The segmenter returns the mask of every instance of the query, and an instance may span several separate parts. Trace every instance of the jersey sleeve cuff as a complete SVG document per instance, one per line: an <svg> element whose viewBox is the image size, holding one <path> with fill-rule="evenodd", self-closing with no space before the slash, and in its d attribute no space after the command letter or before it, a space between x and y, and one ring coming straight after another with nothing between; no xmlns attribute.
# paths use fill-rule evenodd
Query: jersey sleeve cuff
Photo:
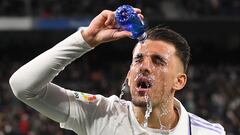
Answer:
<svg viewBox="0 0 240 135"><path fill-rule="evenodd" d="M82 31L86 29L88 27L79 27L77 32L74 33L75 40L79 45L80 43L82 47L88 49L86 50L91 50L95 48L93 47L91 47L84 39L82 35Z"/></svg>

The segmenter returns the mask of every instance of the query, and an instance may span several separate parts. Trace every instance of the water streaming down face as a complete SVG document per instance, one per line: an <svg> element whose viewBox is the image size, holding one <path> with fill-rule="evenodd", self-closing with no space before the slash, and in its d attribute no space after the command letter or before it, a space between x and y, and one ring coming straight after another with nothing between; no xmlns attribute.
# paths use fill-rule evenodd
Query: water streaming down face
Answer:
<svg viewBox="0 0 240 135"><path fill-rule="evenodd" d="M169 125L164 125L162 122L162 118L166 117L169 113L170 111L168 107L168 106L170 102L170 95L163 92L164 93L160 93L161 97L162 97L161 102L161 106L159 106L160 108L159 107L159 112L157 116L157 118L159 122L159 124L160 130L164 130L166 132L163 132L167 134L171 131L169 130L168 129ZM165 82L163 86L164 88L162 89L166 89L167 85ZM167 70L166 69L162 69L166 71L163 72L167 72Z"/></svg>
<svg viewBox="0 0 240 135"><path fill-rule="evenodd" d="M121 91L120 96L119 94L119 99L123 99L122 98L124 94L124 91Z"/></svg>
<svg viewBox="0 0 240 135"><path fill-rule="evenodd" d="M142 124L144 128L147 128L148 126L148 120L152 111L152 104L149 94L148 96L148 92L145 93L146 108L144 119L143 124ZM141 44L141 47L145 46L146 52L148 52L148 46L144 44L144 42L145 40L142 41L138 44ZM154 76L150 75L151 76L148 76L150 80L148 81L153 82L154 82L155 79ZM143 66L142 64L141 66Z"/></svg>
<svg viewBox="0 0 240 135"><path fill-rule="evenodd" d="M145 129L148 125L148 119L150 116L151 111L152 113L152 104L150 99L147 93L145 96L146 103L147 101L147 106L145 114L144 123L143 121L143 126Z"/></svg>
<svg viewBox="0 0 240 135"><path fill-rule="evenodd" d="M171 109L169 106L171 104L173 93L171 89L172 83L174 76L171 66L172 64L172 57L174 52L172 48L165 42L158 41L146 40L143 44L139 43L134 52L132 64L130 69L129 78L130 79L129 84L131 91L132 101L134 105L138 107L142 107L146 108L144 117L141 122L143 127L148 127L149 120L152 115L153 111L156 117L155 120L159 120L159 125L155 125L154 127L158 127L164 130L169 129L170 126L164 121L166 117L169 113Z"/></svg>
<svg viewBox="0 0 240 135"><path fill-rule="evenodd" d="M162 97L162 102L160 107L160 111L157 118L159 121L160 130L165 130L167 134L168 132L167 127L169 126L167 125L163 125L161 121L161 118L167 115L170 111L168 107L168 105L170 101L170 95L167 94L167 96L163 91L161 92L160 92L158 96L161 97ZM145 116L143 126L145 129L148 125L148 118L149 118L152 111L152 103L150 99L150 97L154 97L154 95L149 95L149 93L146 93L145 95L145 99L147 104L146 108L147 107L145 114ZM153 70L157 71L157 73L158 75L165 74L169 71L167 70L169 69L160 67L161 68L155 69L158 67L152 66ZM163 89L167 89L167 85L165 79L163 79L164 85L163 84ZM170 54L168 50L167 54L169 55L165 55L165 59L167 59L168 61ZM150 75L152 79L152 82L155 82L155 76ZM146 46L146 49L148 53L148 46Z"/></svg>
<svg viewBox="0 0 240 135"><path fill-rule="evenodd" d="M125 93L129 93L130 91L129 87L127 83L128 83L128 79L126 78L123 83L122 85L121 92L119 96L120 99L122 99L122 98Z"/></svg>
<svg viewBox="0 0 240 135"><path fill-rule="evenodd" d="M168 109L168 105L166 105L170 102L170 98L167 96L166 98L165 96L164 102L161 106L160 111L161 113L158 114L158 118L160 126L160 129L163 130L167 131L167 127L169 127L169 125L163 125L161 121L161 118L165 117L167 115L169 115L167 114L171 111Z"/></svg>

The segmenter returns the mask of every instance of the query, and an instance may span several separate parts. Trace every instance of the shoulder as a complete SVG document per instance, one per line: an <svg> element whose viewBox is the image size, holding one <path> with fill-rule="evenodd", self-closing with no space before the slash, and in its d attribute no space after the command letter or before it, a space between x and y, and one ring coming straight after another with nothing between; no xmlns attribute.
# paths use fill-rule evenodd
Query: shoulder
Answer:
<svg viewBox="0 0 240 135"><path fill-rule="evenodd" d="M113 95L107 98L106 99L110 102L112 106L123 108L127 108L130 104L130 102L125 100L121 99L115 95Z"/></svg>
<svg viewBox="0 0 240 135"><path fill-rule="evenodd" d="M109 96L111 97L106 97L102 95L96 94L98 95L95 95L87 93L75 91L71 91L67 90L68 92L72 97L75 101L77 101L82 104L82 103L90 105L92 104L97 106L99 105L103 105L107 106L111 108L113 106L119 105L122 106L127 106L129 101L123 100L118 97L115 95Z"/></svg>
<svg viewBox="0 0 240 135"><path fill-rule="evenodd" d="M225 135L225 132L223 126L218 123L212 123L194 114L190 113L189 112L189 116L192 128L192 132L197 132L202 134L205 133L203 134L214 135Z"/></svg>

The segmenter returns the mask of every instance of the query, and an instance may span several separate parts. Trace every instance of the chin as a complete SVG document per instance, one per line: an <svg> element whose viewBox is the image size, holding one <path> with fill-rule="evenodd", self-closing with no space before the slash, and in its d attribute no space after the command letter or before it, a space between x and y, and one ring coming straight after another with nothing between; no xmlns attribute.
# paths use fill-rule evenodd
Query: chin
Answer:
<svg viewBox="0 0 240 135"><path fill-rule="evenodd" d="M132 98L132 102L135 106L142 107L146 107L147 103L144 98L143 100L140 99Z"/></svg>

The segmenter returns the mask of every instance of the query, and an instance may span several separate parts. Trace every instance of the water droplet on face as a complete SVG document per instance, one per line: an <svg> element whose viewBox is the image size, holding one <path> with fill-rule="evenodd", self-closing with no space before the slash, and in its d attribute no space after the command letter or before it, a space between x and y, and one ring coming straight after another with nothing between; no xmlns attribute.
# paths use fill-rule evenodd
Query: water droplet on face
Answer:
<svg viewBox="0 0 240 135"><path fill-rule="evenodd" d="M162 112L158 114L158 118L160 126L160 129L163 130L167 131L168 129L166 128L170 125L163 125L161 121L161 118L166 116L170 111L168 108L168 105L170 101L170 96L165 96L167 97L163 97L163 102L165 102L161 105L160 112Z"/></svg>
<svg viewBox="0 0 240 135"><path fill-rule="evenodd" d="M140 44L144 44L145 40L144 38L144 40L140 40L139 42Z"/></svg>
<svg viewBox="0 0 240 135"><path fill-rule="evenodd" d="M151 111L152 113L152 104L150 99L148 95L146 93L145 98L145 99L147 103L147 108L145 114L144 122L143 123L143 127L146 128L148 124L148 119L150 116Z"/></svg>
<svg viewBox="0 0 240 135"><path fill-rule="evenodd" d="M126 78L123 83L122 85L121 92L119 96L119 99L123 99L122 98L124 94L128 94L130 92L130 88L128 84L128 79Z"/></svg>

